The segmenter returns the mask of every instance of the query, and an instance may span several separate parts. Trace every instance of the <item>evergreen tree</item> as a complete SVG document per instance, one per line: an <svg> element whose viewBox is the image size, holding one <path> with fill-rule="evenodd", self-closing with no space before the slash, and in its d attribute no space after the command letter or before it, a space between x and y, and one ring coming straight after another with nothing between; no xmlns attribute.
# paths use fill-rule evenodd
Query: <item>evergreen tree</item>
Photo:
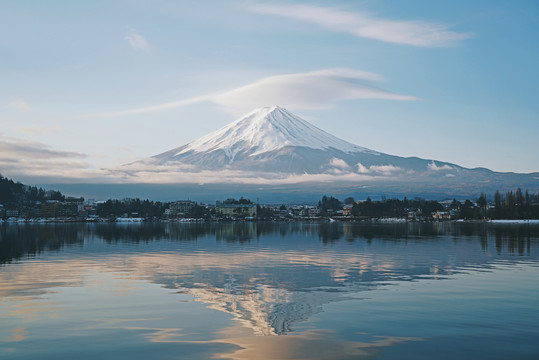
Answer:
<svg viewBox="0 0 539 360"><path fill-rule="evenodd" d="M502 206L502 201L501 196L498 190L496 190L494 197L494 207L495 217L496 219L500 219L502 216L502 211L503 213Z"/></svg>
<svg viewBox="0 0 539 360"><path fill-rule="evenodd" d="M530 197L527 189L525 192L525 203L524 208L525 218L529 219L530 217L531 219L531 214L530 209L531 211Z"/></svg>
<svg viewBox="0 0 539 360"><path fill-rule="evenodd" d="M486 213L487 199L485 194L483 193L482 192L479 198L478 197L477 203L481 211L481 214L484 216L482 217L486 217Z"/></svg>

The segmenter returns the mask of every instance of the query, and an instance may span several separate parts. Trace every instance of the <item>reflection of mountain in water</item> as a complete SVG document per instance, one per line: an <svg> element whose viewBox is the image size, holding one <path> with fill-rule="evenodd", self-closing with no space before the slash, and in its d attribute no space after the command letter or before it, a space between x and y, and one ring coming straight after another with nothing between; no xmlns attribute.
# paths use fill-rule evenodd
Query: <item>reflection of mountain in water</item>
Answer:
<svg viewBox="0 0 539 360"><path fill-rule="evenodd" d="M196 300L208 304L210 308L229 313L246 328L252 329L254 334L263 336L274 335L282 335L291 331L293 323L308 320L312 315L322 311L322 305L338 300L340 294L322 291L304 292L293 292L283 289L278 289L261 285L254 291L247 291L241 294L229 292L225 289L207 287L202 289L195 288L187 290L188 293L194 295Z"/></svg>
<svg viewBox="0 0 539 360"><path fill-rule="evenodd" d="M98 263L102 267L125 271L135 278L147 280L191 295L211 308L231 314L237 321L259 335L278 335L287 333L300 323L308 320L328 303L359 297L364 290L399 282L428 278L441 279L471 267L488 268L492 262L501 259L519 261L522 256L536 257L539 246L539 228L527 226L488 226L484 224L415 223L383 224L234 223L208 223L204 224L137 224L116 226L112 224L5 225L0 228L0 265L27 256L44 256L53 251L56 259L70 260L75 256L83 263ZM108 256L96 257L98 253Z"/></svg>

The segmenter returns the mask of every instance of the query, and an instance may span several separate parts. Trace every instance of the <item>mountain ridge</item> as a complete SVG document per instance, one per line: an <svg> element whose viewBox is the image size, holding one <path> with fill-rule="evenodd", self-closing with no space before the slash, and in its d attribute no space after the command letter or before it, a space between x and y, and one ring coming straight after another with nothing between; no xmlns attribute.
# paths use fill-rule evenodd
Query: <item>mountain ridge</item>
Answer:
<svg viewBox="0 0 539 360"><path fill-rule="evenodd" d="M235 156L240 152L246 152L251 156L255 156L272 151L276 151L289 146L296 147L304 147L321 150L335 149L346 153L357 152L369 152L376 155L376 151L361 147L338 138L300 118L278 106L260 108L253 111L215 131L187 144L152 157L161 161L170 161L190 152L199 153L209 153L220 150L224 152L230 163L234 162Z"/></svg>
<svg viewBox="0 0 539 360"><path fill-rule="evenodd" d="M280 174L338 174L347 173L381 175L387 175L404 169L416 171L420 169L445 170L461 168L457 165L414 157L406 158L386 154L353 144L337 137L313 125L279 106L259 108L221 128L187 144L154 156L145 161L158 165L189 165L199 170L220 170L225 169ZM401 166L406 161L407 166Z"/></svg>
<svg viewBox="0 0 539 360"><path fill-rule="evenodd" d="M189 143L154 156L111 170L131 182L143 182L148 179L147 183L176 184L255 184L287 187L291 184L301 184L313 188L313 184L320 184L324 186L377 189L381 192L402 193L457 194L478 191L492 192L496 190L505 191L519 187L532 190L539 188L539 173L524 174L495 172L486 168L469 169L456 164L430 159L415 157L402 157L383 153L353 144L338 138L278 106L257 109L221 128Z"/></svg>

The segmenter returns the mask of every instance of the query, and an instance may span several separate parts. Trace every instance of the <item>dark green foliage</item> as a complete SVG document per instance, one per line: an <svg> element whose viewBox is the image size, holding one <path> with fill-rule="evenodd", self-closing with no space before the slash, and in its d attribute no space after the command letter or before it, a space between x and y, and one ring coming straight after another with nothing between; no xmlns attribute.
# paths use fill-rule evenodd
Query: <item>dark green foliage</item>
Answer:
<svg viewBox="0 0 539 360"><path fill-rule="evenodd" d="M260 219L271 219L274 215L274 211L270 208L258 205L257 206L257 217Z"/></svg>
<svg viewBox="0 0 539 360"><path fill-rule="evenodd" d="M444 210L443 206L436 201L429 201L418 198L409 201L406 197L402 200L396 199L388 199L381 201L373 201L369 196L366 201L354 204L352 211L352 216L377 217L406 217L409 212L413 212L429 216L432 212Z"/></svg>
<svg viewBox="0 0 539 360"><path fill-rule="evenodd" d="M225 204L239 204L243 205L254 204L251 200L240 197L239 201L233 198L226 199L226 200L222 202Z"/></svg>
<svg viewBox="0 0 539 360"><path fill-rule="evenodd" d="M60 191L45 191L44 189L33 186L28 186L4 177L0 174L0 203L7 209L15 209L19 210L21 214L26 214L28 217L32 212L32 208L36 206L36 203L42 203L48 200L58 200L62 201L66 198Z"/></svg>
<svg viewBox="0 0 539 360"><path fill-rule="evenodd" d="M342 210L343 206L341 202L336 198L332 197L332 196L328 197L324 195L318 205L321 210L323 214L326 214L338 211L338 210Z"/></svg>
<svg viewBox="0 0 539 360"><path fill-rule="evenodd" d="M494 210L493 217L498 219L501 218L502 214L502 203L501 196L498 190L495 192L494 199Z"/></svg>
<svg viewBox="0 0 539 360"><path fill-rule="evenodd" d="M197 204L193 206L187 214L186 217L190 218L201 219L207 219L211 217L209 210L205 207Z"/></svg>
<svg viewBox="0 0 539 360"><path fill-rule="evenodd" d="M6 205L25 204L31 204L40 201L42 202L49 199L54 200L54 199L46 197L46 193L44 189L25 185L19 182L15 182L0 175L0 204ZM53 190L50 194L54 194L54 196L62 198L64 196L59 192Z"/></svg>
<svg viewBox="0 0 539 360"><path fill-rule="evenodd" d="M135 217L151 218L152 217L161 217L168 206L168 203L157 202L151 201L147 199L142 201L137 198L135 199L112 200L110 199L103 203L99 203L97 206L97 215L101 217L117 217L126 214Z"/></svg>
<svg viewBox="0 0 539 360"><path fill-rule="evenodd" d="M539 219L539 201L538 197L534 197L526 191L524 195L519 187L516 192L510 191L506 193L504 198L497 190L494 197L494 209L490 211L489 216L495 219Z"/></svg>
<svg viewBox="0 0 539 360"><path fill-rule="evenodd" d="M480 217L480 208L474 205L470 200L466 200L460 209L460 217L464 219L479 219Z"/></svg>

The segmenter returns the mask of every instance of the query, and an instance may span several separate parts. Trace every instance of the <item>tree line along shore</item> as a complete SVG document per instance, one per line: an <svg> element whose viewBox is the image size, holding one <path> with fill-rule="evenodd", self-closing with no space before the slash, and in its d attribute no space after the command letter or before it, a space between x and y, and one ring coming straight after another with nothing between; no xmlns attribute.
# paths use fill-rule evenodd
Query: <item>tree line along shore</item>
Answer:
<svg viewBox="0 0 539 360"><path fill-rule="evenodd" d="M514 191L501 192L497 191L490 197L483 193L476 199L459 200L449 199L440 201L417 198L389 198L357 200L351 197L341 199L325 195L315 204L258 204L246 198L218 200L213 204L204 204L189 200L182 200L166 202L127 198L102 201L85 200L81 197L69 197L58 191L29 186L6 178L0 175L0 221L113 221L125 222L144 221L245 220L301 220L324 219L341 220L424 221L475 220L539 220L539 207L538 194L532 194L519 188Z"/></svg>

